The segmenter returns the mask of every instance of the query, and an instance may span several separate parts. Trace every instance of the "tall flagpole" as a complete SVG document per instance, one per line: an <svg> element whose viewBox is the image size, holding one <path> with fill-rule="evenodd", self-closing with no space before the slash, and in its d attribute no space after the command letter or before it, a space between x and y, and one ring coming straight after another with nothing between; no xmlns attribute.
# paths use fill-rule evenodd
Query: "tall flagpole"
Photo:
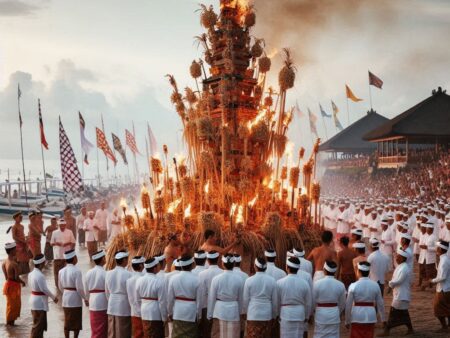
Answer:
<svg viewBox="0 0 450 338"><path fill-rule="evenodd" d="M41 152L43 168L44 181L44 185L46 192L46 196L47 202L49 201L48 196L47 184L46 179L46 171L44 155L42 140L42 138L40 143L41 145ZM38 99L38 103L39 117L40 121L38 122L41 123L42 116L41 111L40 99ZM44 126L40 126L41 129ZM41 132L43 132L42 130Z"/></svg>
<svg viewBox="0 0 450 338"><path fill-rule="evenodd" d="M371 89L370 80L369 83L369 89L370 105L370 109L373 110L372 101L372 96Z"/></svg>
<svg viewBox="0 0 450 338"><path fill-rule="evenodd" d="M20 101L21 95L20 84L18 84L18 109L20 128L21 150L22 166L23 173L24 187L25 196L26 206L29 207L28 203L28 199L26 183L26 177L24 159L23 141L22 126L22 120L20 106Z"/></svg>
<svg viewBox="0 0 450 338"><path fill-rule="evenodd" d="M139 176L138 164L137 163L136 154L133 152L135 167L135 174L137 179L137 183L138 185L140 181ZM133 136L136 141L136 137L135 130L134 121L132 121L133 135Z"/></svg>
<svg viewBox="0 0 450 338"><path fill-rule="evenodd" d="M82 156L81 157L82 176L82 180L84 181L84 156L83 145L81 131L80 117L80 113L79 111L79 116L80 132L80 136L81 152Z"/></svg>

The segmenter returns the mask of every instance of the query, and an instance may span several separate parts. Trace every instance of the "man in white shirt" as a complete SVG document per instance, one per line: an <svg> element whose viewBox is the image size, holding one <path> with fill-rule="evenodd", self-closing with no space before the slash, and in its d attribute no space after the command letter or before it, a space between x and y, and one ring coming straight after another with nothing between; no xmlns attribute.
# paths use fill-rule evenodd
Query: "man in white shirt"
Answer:
<svg viewBox="0 0 450 338"><path fill-rule="evenodd" d="M115 255L116 267L112 270L106 272L105 283L105 293L108 300L108 307L107 311L108 317L108 338L131 338L131 311L127 293L126 282L132 275L130 271L126 270L128 263L128 252L122 251L118 251Z"/></svg>
<svg viewBox="0 0 450 338"><path fill-rule="evenodd" d="M295 255L300 261L300 270L308 273L312 276L311 277L313 276L313 268L312 263L308 260L304 258L305 254L305 252L303 248L299 247L297 248L293 248L292 251L293 255Z"/></svg>
<svg viewBox="0 0 450 338"><path fill-rule="evenodd" d="M85 219L83 228L84 228L87 246L89 256L92 257L93 254L98 251L98 247L97 243L98 239L98 233L100 229L97 222L99 222L94 217L94 212L90 211L87 218Z"/></svg>
<svg viewBox="0 0 450 338"><path fill-rule="evenodd" d="M131 261L133 270L132 275L126 282L127 293L131 311L132 333L132 337L139 338L143 338L143 331L141 315L141 298L137 297L136 290L136 283L138 279L143 276L143 273L145 258L141 256L136 256Z"/></svg>
<svg viewBox="0 0 450 338"><path fill-rule="evenodd" d="M98 228L99 226L98 237L98 242L104 245L106 243L107 239L107 227L109 214L107 208L106 210L105 202L102 202L101 205L100 209L98 209L95 213L95 218L97 222Z"/></svg>
<svg viewBox="0 0 450 338"><path fill-rule="evenodd" d="M83 299L88 306L88 304L83 283L81 270L76 265L78 261L75 251L73 249L64 253L64 257L66 261L66 266L59 271L59 290L63 293L62 300L62 305L64 312L64 334L66 338L70 338L70 331L74 331L74 337L77 338L81 329L82 331L82 307Z"/></svg>
<svg viewBox="0 0 450 338"><path fill-rule="evenodd" d="M82 206L80 210L81 213L76 217L76 227L78 234L78 242L81 247L84 247L85 243L85 237L84 222L87 218L87 211L86 207Z"/></svg>
<svg viewBox="0 0 450 338"><path fill-rule="evenodd" d="M370 263L366 262L360 262L358 265L358 274L359 280L349 286L345 312L345 320L347 329L351 324L351 337L357 337L374 338L374 327L377 320L377 312L383 324L385 322L384 303L380 288L378 284L369 278L371 267Z"/></svg>
<svg viewBox="0 0 450 338"><path fill-rule="evenodd" d="M254 262L256 273L247 279L244 286L243 305L244 310L247 314L247 327L246 338L264 338L271 337L271 334L274 320L278 314L278 300L277 295L276 282L274 278L265 273L267 266L266 259L262 258L256 258Z"/></svg>
<svg viewBox="0 0 450 338"><path fill-rule="evenodd" d="M308 327L307 323L309 318L310 318L312 306L312 293L308 283L300 278L297 273L301 266L300 260L296 257L289 257L286 261L286 266L287 276L277 281L277 293L278 299L277 301L280 307L279 313L280 323L280 338L303 337L305 331L308 332Z"/></svg>
<svg viewBox="0 0 450 338"><path fill-rule="evenodd" d="M393 265L393 250L395 243L395 236L393 232L393 230L389 225L387 219L381 221L381 226L382 230L380 239L381 245L381 252L388 256L390 263L390 269L392 269Z"/></svg>
<svg viewBox="0 0 450 338"><path fill-rule="evenodd" d="M439 256L439 264L436 278L432 279L432 283L436 285L436 291L433 304L434 314L440 321L442 328L437 332L448 332L448 328L450 324L450 259L447 254L449 247L449 242L441 240L437 244L437 253ZM448 318L449 323L445 322Z"/></svg>
<svg viewBox="0 0 450 338"><path fill-rule="evenodd" d="M122 233L123 230L122 225L121 218L118 213L118 209L114 209L111 216L110 225L109 234L108 238L112 239L113 238L117 235L121 233Z"/></svg>
<svg viewBox="0 0 450 338"><path fill-rule="evenodd" d="M333 234L333 238L336 238L337 220L337 216L339 212L339 210L335 208L335 203L330 201L330 205L328 211L326 212L325 219L325 229L331 231Z"/></svg>
<svg viewBox="0 0 450 338"><path fill-rule="evenodd" d="M48 297L54 300L54 304L58 303L58 298L48 288L45 276L42 271L45 265L45 259L44 255L40 254L34 257L33 261L34 265L34 269L28 276L28 285L31 291L30 299L29 301L33 322L31 332L31 337L36 338L44 338L44 331L47 331L47 313L49 309L48 306Z"/></svg>
<svg viewBox="0 0 450 338"><path fill-rule="evenodd" d="M408 310L411 299L411 290L412 270L406 262L409 254L400 248L397 252L396 258L397 266L389 283L389 287L393 288L393 297L388 320L383 333L378 336L389 336L391 329L402 325L406 325L408 329L407 334L410 334L414 332Z"/></svg>
<svg viewBox="0 0 450 338"><path fill-rule="evenodd" d="M91 328L91 338L107 338L108 327L107 306L108 303L105 292L105 284L106 272L103 267L106 263L105 252L102 250L93 254L91 258L95 265L95 266L86 273L84 283L85 294L89 301L90 320Z"/></svg>
<svg viewBox="0 0 450 338"><path fill-rule="evenodd" d="M243 280L245 282L248 277L249 277L247 273L241 270L240 266L242 261L242 259L240 255L238 254L234 254L234 257L235 259L233 271L237 273Z"/></svg>
<svg viewBox="0 0 450 338"><path fill-rule="evenodd" d="M224 268L224 272L216 276L212 280L208 296L207 316L208 320L213 319L211 337L224 338L240 336L240 317L242 310L244 281L233 271L235 258L233 254L227 254L221 257Z"/></svg>
<svg viewBox="0 0 450 338"><path fill-rule="evenodd" d="M370 238L370 244L372 249L372 253L368 256L367 261L370 265L370 269L369 278L378 284L380 288L382 296L384 295L384 289L385 277L388 271L390 271L390 258L379 250L379 241L375 238Z"/></svg>
<svg viewBox="0 0 450 338"><path fill-rule="evenodd" d="M192 273L194 262L193 256L187 255L183 255L178 262L182 270L171 278L169 282L167 298L169 321L173 321L172 338L193 337L198 337L198 329L197 320L201 317L202 303L202 292L199 277Z"/></svg>
<svg viewBox="0 0 450 338"><path fill-rule="evenodd" d="M315 322L314 334L314 338L339 338L340 326L340 315L345 308L346 294L345 287L343 283L335 279L335 274L337 270L337 265L334 261L328 260L324 263L323 270L325 275L323 279L315 280L313 290L313 309L315 309L315 314L314 318Z"/></svg>
<svg viewBox="0 0 450 338"><path fill-rule="evenodd" d="M141 299L141 314L144 337L159 338L164 338L164 323L167 319L167 309L165 288L163 279L156 276L160 269L159 261L155 256L145 261L144 266L146 273L137 280L135 292L137 298Z"/></svg>
<svg viewBox="0 0 450 338"><path fill-rule="evenodd" d="M200 272L204 271L206 269L205 265L206 261L206 253L204 250L200 250L194 253L195 268L191 272L198 276Z"/></svg>
<svg viewBox="0 0 450 338"><path fill-rule="evenodd" d="M427 286L432 287L431 280L436 277L436 244L437 238L434 230L435 226L432 222L428 222L425 224L426 230L426 235L424 235L423 239L419 246L421 250L419 256L419 263L425 265L425 275L422 282L425 284L421 288L423 292Z"/></svg>
<svg viewBox="0 0 450 338"><path fill-rule="evenodd" d="M275 265L275 262L277 255L274 249L268 249L264 252L267 262L267 267L266 274L270 275L271 276L277 281L282 278L286 277L286 273Z"/></svg>
<svg viewBox="0 0 450 338"><path fill-rule="evenodd" d="M208 264L208 268L198 274L199 280L201 287L202 292L202 296L200 300L202 308L202 314L200 326L199 328L201 336L209 338L211 335L211 322L207 318L208 295L213 278L224 271L218 266L219 252L215 251L209 251L206 255L207 260Z"/></svg>
<svg viewBox="0 0 450 338"><path fill-rule="evenodd" d="M59 275L59 271L64 267L66 263L64 257L64 252L74 249L75 245L75 239L73 234L71 230L66 229L66 222L63 218L58 221L59 229L54 231L51 237L50 244L53 248L54 261L53 264L53 270L55 282L55 285L58 289L59 285L58 280Z"/></svg>
<svg viewBox="0 0 450 338"><path fill-rule="evenodd" d="M339 211L337 217L337 229L336 227L337 234L336 239L338 242L340 238L344 236L349 235L348 234L350 230L350 217L351 212L349 208L343 203L339 204Z"/></svg>

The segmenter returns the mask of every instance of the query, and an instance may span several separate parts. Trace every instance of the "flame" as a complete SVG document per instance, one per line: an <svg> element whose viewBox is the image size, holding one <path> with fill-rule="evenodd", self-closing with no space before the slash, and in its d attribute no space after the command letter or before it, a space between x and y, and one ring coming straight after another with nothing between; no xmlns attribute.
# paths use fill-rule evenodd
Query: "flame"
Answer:
<svg viewBox="0 0 450 338"><path fill-rule="evenodd" d="M151 157L159 160L161 159L161 156L159 152L157 152Z"/></svg>
<svg viewBox="0 0 450 338"><path fill-rule="evenodd" d="M205 194L208 194L209 192L209 188L210 182L209 181L205 184L204 189Z"/></svg>
<svg viewBox="0 0 450 338"><path fill-rule="evenodd" d="M183 155L185 154L175 154L175 157L178 165L183 165L186 159L187 158Z"/></svg>
<svg viewBox="0 0 450 338"><path fill-rule="evenodd" d="M295 144L293 142L289 141L288 141L285 147L285 150L284 155L288 157L290 159L292 159L293 155L293 151Z"/></svg>
<svg viewBox="0 0 450 338"><path fill-rule="evenodd" d="M265 118L266 114L266 112L264 111L260 111L256 117L254 119L247 122L247 127L250 131L254 125L255 125L263 119Z"/></svg>
<svg viewBox="0 0 450 338"><path fill-rule="evenodd" d="M230 216L231 218L234 214L236 210L237 206L237 204L233 203L230 209Z"/></svg>
<svg viewBox="0 0 450 338"><path fill-rule="evenodd" d="M271 59L276 56L279 52L280 51L276 48L272 48L270 52L267 55L267 57Z"/></svg>
<svg viewBox="0 0 450 338"><path fill-rule="evenodd" d="M305 186L302 186L301 189L301 193L300 194L302 195L306 195L307 194L307 190Z"/></svg>
<svg viewBox="0 0 450 338"><path fill-rule="evenodd" d="M184 211L184 218L187 218L191 216L191 205L190 203Z"/></svg>
<svg viewBox="0 0 450 338"><path fill-rule="evenodd" d="M239 205L238 209L238 213L236 219L236 223L242 223L244 222L243 211L243 206L241 205Z"/></svg>
<svg viewBox="0 0 450 338"><path fill-rule="evenodd" d="M148 194L148 190L145 184L144 184L141 189L141 194Z"/></svg>
<svg viewBox="0 0 450 338"><path fill-rule="evenodd" d="M164 187L163 183L162 182L156 187L156 191L162 191Z"/></svg>
<svg viewBox="0 0 450 338"><path fill-rule="evenodd" d="M258 198L258 193L252 200L248 202L248 206L251 207L253 207L256 202L256 201Z"/></svg>
<svg viewBox="0 0 450 338"><path fill-rule="evenodd" d="M119 204L121 208L126 208L128 207L126 199L123 197L120 199L120 203Z"/></svg>
<svg viewBox="0 0 450 338"><path fill-rule="evenodd" d="M178 206L181 202L181 199L181 198L174 201L169 204L167 212L170 213L174 213L174 212Z"/></svg>
<svg viewBox="0 0 450 338"><path fill-rule="evenodd" d="M269 181L268 187L269 189L273 189L274 187L274 181L271 177L270 183Z"/></svg>

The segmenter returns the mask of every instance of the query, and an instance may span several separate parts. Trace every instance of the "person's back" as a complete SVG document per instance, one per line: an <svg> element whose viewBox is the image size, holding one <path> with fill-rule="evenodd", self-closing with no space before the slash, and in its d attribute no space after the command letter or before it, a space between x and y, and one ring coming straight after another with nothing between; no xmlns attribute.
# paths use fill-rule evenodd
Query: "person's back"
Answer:
<svg viewBox="0 0 450 338"><path fill-rule="evenodd" d="M133 275L129 271L120 266L116 266L114 269L106 272L105 283L105 289L108 298L108 314L118 316L130 316L131 310L127 294L126 282Z"/></svg>
<svg viewBox="0 0 450 338"><path fill-rule="evenodd" d="M280 312L280 318L287 320L298 320L303 321L308 319L311 312L312 300L312 295L311 290L307 282L299 277L297 274L288 274L287 276L277 281L277 287L279 303L281 307Z"/></svg>
<svg viewBox="0 0 450 338"><path fill-rule="evenodd" d="M195 322L201 301L200 296L200 284L199 277L195 275L190 271L181 271L173 276L170 280L168 287L168 297L169 307L173 310L168 312L173 314L173 320L181 320Z"/></svg>
<svg viewBox="0 0 450 338"><path fill-rule="evenodd" d="M356 280L356 276L354 272L353 264L353 260L356 256L356 252L348 247L349 243L349 238L345 236L340 239L341 250L337 254L337 263L339 267L339 272L338 277L344 284L347 289L350 284Z"/></svg>
<svg viewBox="0 0 450 338"><path fill-rule="evenodd" d="M277 308L274 303L276 303L276 283L275 279L264 272L256 272L255 274L247 279L244 286L244 308L247 308L247 319L256 321L261 320L272 320L273 310Z"/></svg>
<svg viewBox="0 0 450 338"><path fill-rule="evenodd" d="M314 280L318 280L324 276L323 269L324 264L327 260L332 261L336 261L337 257L336 252L331 246L332 240L333 240L333 236L332 232L328 231L324 231L322 234L322 245L313 249L308 257L308 260L313 261L314 269L315 270L314 275Z"/></svg>
<svg viewBox="0 0 450 338"><path fill-rule="evenodd" d="M359 280L351 284L348 291L348 295L352 294L353 305L352 312L350 313L353 322L374 323L377 321L376 313L377 309L384 312L384 303L382 298L380 289L377 283L367 277L361 277Z"/></svg>

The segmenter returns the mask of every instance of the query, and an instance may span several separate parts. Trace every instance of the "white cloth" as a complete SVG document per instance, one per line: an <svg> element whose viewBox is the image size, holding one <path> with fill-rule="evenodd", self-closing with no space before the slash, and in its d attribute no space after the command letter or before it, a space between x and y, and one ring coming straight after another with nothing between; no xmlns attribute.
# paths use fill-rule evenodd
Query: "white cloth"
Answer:
<svg viewBox="0 0 450 338"><path fill-rule="evenodd" d="M350 226L351 212L349 208L346 208L348 209L344 209L341 213L339 209L338 211L339 211L337 218L338 222L337 223L337 233L344 234L348 234L350 231Z"/></svg>
<svg viewBox="0 0 450 338"><path fill-rule="evenodd" d="M64 253L67 251L71 250L73 246L75 243L75 239L74 235L72 231L66 228L63 232L59 229L54 231L51 237L50 244L53 245L53 249L54 259L64 259ZM64 244L64 246L56 246L52 244L57 243Z"/></svg>
<svg viewBox="0 0 450 338"><path fill-rule="evenodd" d="M381 244L380 248L382 252L389 256L392 256L394 250L395 242L395 237L393 231L392 226L388 226L386 230L381 232L380 241L381 239Z"/></svg>
<svg viewBox="0 0 450 338"><path fill-rule="evenodd" d="M214 277L211 284L208 296L207 317L208 319L215 318L225 321L240 321L240 314L242 314L244 281L232 270L225 270L224 272Z"/></svg>
<svg viewBox="0 0 450 338"><path fill-rule="evenodd" d="M108 305L107 314L115 316L131 316L131 310L128 298L126 284L127 280L132 277L132 273L120 266L116 266L114 269L106 272L105 283L105 290L106 296L108 300Z"/></svg>
<svg viewBox="0 0 450 338"><path fill-rule="evenodd" d="M381 321L385 322L384 303L380 288L377 283L367 277L361 277L357 282L350 284L346 303L345 316L345 324L358 323L368 324L377 322L377 311ZM376 306L359 306L355 304L359 302L376 304Z"/></svg>
<svg viewBox="0 0 450 338"><path fill-rule="evenodd" d="M199 318L201 318L201 311L202 309L200 300L202 295L201 285L199 279L200 278L189 271L181 271L170 278L167 297L168 307L168 315L172 316L174 320L179 320L183 321L194 322ZM178 297L184 298L189 300L175 299Z"/></svg>
<svg viewBox="0 0 450 338"><path fill-rule="evenodd" d="M98 209L95 214L94 218L97 222L99 228L104 231L105 230L107 230L108 217L109 215L108 211L106 209L102 210L103 209Z"/></svg>
<svg viewBox="0 0 450 338"><path fill-rule="evenodd" d="M192 268L192 272L193 274L198 276L202 271L206 270L206 267L203 265L197 265L193 270Z"/></svg>
<svg viewBox="0 0 450 338"><path fill-rule="evenodd" d="M381 284L384 284L385 280L386 273L390 270L390 265L391 261L390 258L379 250L377 250L368 255L367 262L371 263L369 277L372 280Z"/></svg>
<svg viewBox="0 0 450 338"><path fill-rule="evenodd" d="M214 277L222 273L224 271L216 265L210 265L208 268L203 271L199 273L198 278L199 276L199 281L201 286L202 294L200 301L202 308L206 308L208 303L208 295L211 284Z"/></svg>
<svg viewBox="0 0 450 338"><path fill-rule="evenodd" d="M287 276L277 281L277 293L278 299L277 301L280 306L279 317L282 321L298 321L303 322L309 319L312 307L312 292L307 282L299 277L297 274L288 274Z"/></svg>
<svg viewBox="0 0 450 338"><path fill-rule="evenodd" d="M44 275L40 269L34 268L28 276L28 285L30 290L32 291L44 293L46 295L35 295L31 294L29 300L30 310L49 311L48 304L48 297L54 300L56 299L55 294L51 292L48 288L46 280Z"/></svg>
<svg viewBox="0 0 450 338"><path fill-rule="evenodd" d="M132 273L132 277L127 280L126 283L127 293L130 306L131 314L131 316L136 317L141 317L141 298L137 296L136 291L136 283L139 278L143 276L144 275L140 272L133 271Z"/></svg>
<svg viewBox="0 0 450 338"><path fill-rule="evenodd" d="M280 322L280 338L286 338L301 337L302 338L306 327L307 330L307 324L303 321L288 321L281 319Z"/></svg>
<svg viewBox="0 0 450 338"><path fill-rule="evenodd" d="M245 282L249 276L248 275L248 274L241 270L240 267L234 267L233 270L235 272L241 277L244 282L245 284Z"/></svg>
<svg viewBox="0 0 450 338"><path fill-rule="evenodd" d="M98 239L98 230L97 230L93 227L96 226L98 227L97 221L98 220L94 219L87 218L84 222L84 229L86 232L86 238L85 236L87 242L97 241Z"/></svg>
<svg viewBox="0 0 450 338"><path fill-rule="evenodd" d="M332 208L334 209L329 208L325 216L325 228L328 230L332 230L337 228L337 218L339 211L337 208Z"/></svg>
<svg viewBox="0 0 450 338"><path fill-rule="evenodd" d="M309 273L312 278L313 270L312 262L302 257L299 258L300 262L300 270Z"/></svg>
<svg viewBox="0 0 450 338"><path fill-rule="evenodd" d="M442 254L441 256L440 254L439 264L437 270L437 276L431 281L436 284L436 292L449 292L450 290L450 259L446 254Z"/></svg>
<svg viewBox="0 0 450 338"><path fill-rule="evenodd" d="M82 303L83 299L87 299L85 294L82 276L81 270L76 266L72 264L68 264L59 271L58 280L58 286L61 292L63 292L62 301L62 306L70 308L71 307L82 307ZM73 288L77 290L67 290L67 288Z"/></svg>
<svg viewBox="0 0 450 338"><path fill-rule="evenodd" d="M83 230L84 228L84 222L87 218L87 215L86 215L81 214L76 217L76 225L77 229Z"/></svg>
<svg viewBox="0 0 450 338"><path fill-rule="evenodd" d="M247 320L258 321L267 321L276 318L278 310L277 295L276 283L275 279L264 272L256 272L255 274L247 279L244 286L244 297L243 295L244 312L247 313Z"/></svg>
<svg viewBox="0 0 450 338"><path fill-rule="evenodd" d="M154 273L147 273L136 281L136 297L141 298L141 316L142 320L153 321L167 321L167 311L166 294L164 285L164 281L162 278L158 278ZM142 299L144 298L154 298L152 299Z"/></svg>
<svg viewBox="0 0 450 338"><path fill-rule="evenodd" d="M273 264L275 263L267 262L267 266L266 273L267 274L271 276L277 281L286 276L286 272L275 266L277 265Z"/></svg>
<svg viewBox="0 0 450 338"><path fill-rule="evenodd" d="M434 233L430 235L426 234L422 234L421 239L419 243L421 245L426 245L428 249L420 249L419 260L418 259L419 264L431 264L436 263L436 243L437 239Z"/></svg>
<svg viewBox="0 0 450 338"><path fill-rule="evenodd" d="M309 273L302 270L298 270L297 275L303 280L307 283L310 289L312 295L313 287L313 281L312 277Z"/></svg>
<svg viewBox="0 0 450 338"><path fill-rule="evenodd" d="M110 232L110 237L112 238L118 234L120 234L122 231L121 219L120 216L112 214L111 217L110 224L111 224L109 232ZM119 224L114 224L111 222L119 222Z"/></svg>
<svg viewBox="0 0 450 338"><path fill-rule="evenodd" d="M394 271L391 281L390 280L389 285L393 290L393 301L411 301L411 286L412 272L410 268L406 262L401 263L403 264L398 265Z"/></svg>
<svg viewBox="0 0 450 338"><path fill-rule="evenodd" d="M337 280L332 276L326 276L323 278L314 282L313 289L313 306L315 309L315 324L340 324L340 313L345 309L346 293L345 287L343 283ZM321 307L316 305L323 303L336 303L337 307Z"/></svg>
<svg viewBox="0 0 450 338"><path fill-rule="evenodd" d="M84 285L86 296L89 300L89 310L94 311L102 311L107 310L108 303L105 292L98 292L90 293L91 290L105 290L105 284L106 272L102 266L97 265L86 273L84 281Z"/></svg>
<svg viewBox="0 0 450 338"><path fill-rule="evenodd" d="M324 324L315 322L315 325L314 334L313 338L339 338L340 336L340 324Z"/></svg>

